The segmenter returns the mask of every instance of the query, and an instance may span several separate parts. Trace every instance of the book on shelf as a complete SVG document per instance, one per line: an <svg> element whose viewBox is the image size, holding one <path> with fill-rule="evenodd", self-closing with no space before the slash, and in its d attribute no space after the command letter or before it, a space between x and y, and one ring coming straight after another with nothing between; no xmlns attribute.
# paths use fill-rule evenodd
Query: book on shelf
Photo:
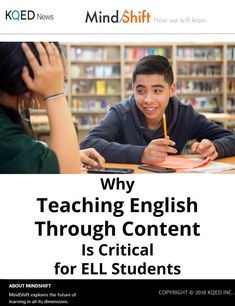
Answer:
<svg viewBox="0 0 235 306"><path fill-rule="evenodd" d="M149 55L160 55L166 57L170 57L169 53L167 48L159 47L152 47L154 48L149 48Z"/></svg>
<svg viewBox="0 0 235 306"><path fill-rule="evenodd" d="M81 80L72 83L72 94L94 94L95 90L94 85L94 81L90 80L84 80L86 81Z"/></svg>
<svg viewBox="0 0 235 306"><path fill-rule="evenodd" d="M228 47L227 50L227 59L230 60L235 60L235 47Z"/></svg>
<svg viewBox="0 0 235 306"><path fill-rule="evenodd" d="M114 64L112 67L112 76L115 76L120 77L120 64Z"/></svg>
<svg viewBox="0 0 235 306"><path fill-rule="evenodd" d="M108 83L107 86L107 93L110 94L115 94L117 92L117 88L114 84L110 83Z"/></svg>
<svg viewBox="0 0 235 306"><path fill-rule="evenodd" d="M100 61L104 60L103 55L103 48L95 47L76 47L72 49L72 53L71 56L72 60L93 61Z"/></svg>
<svg viewBox="0 0 235 306"><path fill-rule="evenodd" d="M182 103L187 104L191 104L196 110L205 111L209 111L214 113L218 113L223 111L222 110L221 104L217 97L205 97L201 96L199 97L183 98L179 98Z"/></svg>
<svg viewBox="0 0 235 306"><path fill-rule="evenodd" d="M130 77L131 79L132 75L132 74L134 70L135 65L133 64L126 64L124 68L125 68L125 75L126 77Z"/></svg>
<svg viewBox="0 0 235 306"><path fill-rule="evenodd" d="M229 96L227 100L227 105L228 111L235 111L235 97L231 96Z"/></svg>
<svg viewBox="0 0 235 306"><path fill-rule="evenodd" d="M127 47L126 49L125 47L125 51L124 56L126 61L127 60L136 61L145 56L150 55L159 55L167 57L169 60L170 56L171 58L170 49L166 47Z"/></svg>
<svg viewBox="0 0 235 306"><path fill-rule="evenodd" d="M235 77L235 64L228 64L227 68L227 72L228 76L232 76Z"/></svg>
<svg viewBox="0 0 235 306"><path fill-rule="evenodd" d="M84 68L84 75L87 77L94 77L94 66L92 65L86 65Z"/></svg>
<svg viewBox="0 0 235 306"><path fill-rule="evenodd" d="M125 91L129 91L128 92L132 91L132 81L126 81L125 84Z"/></svg>
<svg viewBox="0 0 235 306"><path fill-rule="evenodd" d="M118 64L116 65L99 65L95 66L95 77L98 78L110 78L116 76L120 76L120 65Z"/></svg>
<svg viewBox="0 0 235 306"><path fill-rule="evenodd" d="M112 77L112 72L113 74L112 70L112 66L110 65L104 65L103 68L103 77L108 78Z"/></svg>
<svg viewBox="0 0 235 306"><path fill-rule="evenodd" d="M77 110L80 108L81 103L80 99L76 98L73 98L72 101L71 106L72 110L76 111Z"/></svg>
<svg viewBox="0 0 235 306"><path fill-rule="evenodd" d="M222 48L216 47L191 47L178 47L177 50L177 58L180 59L203 60L221 60L222 58Z"/></svg>
<svg viewBox="0 0 235 306"><path fill-rule="evenodd" d="M112 66L110 65L101 65L103 66L99 65L101 66L96 66L95 72L95 76L98 78L108 78L112 76Z"/></svg>
<svg viewBox="0 0 235 306"><path fill-rule="evenodd" d="M177 83L177 90L181 93L198 93L203 92L212 93L216 93L221 91L221 82L217 81L201 81L183 80L178 80Z"/></svg>
<svg viewBox="0 0 235 306"><path fill-rule="evenodd" d="M128 60L139 60L140 58L145 56L149 54L148 49L146 48L132 47L134 48L130 47L129 47L125 49L125 59Z"/></svg>
<svg viewBox="0 0 235 306"><path fill-rule="evenodd" d="M85 127L92 127L98 124L100 120L100 117L97 115L84 115L86 116L82 116L78 118L78 126Z"/></svg>
<svg viewBox="0 0 235 306"><path fill-rule="evenodd" d="M72 100L71 107L73 111L86 111L90 112L94 111L94 112L98 111L102 112L103 111L108 111L109 105L109 103L107 99L106 98L98 99L86 98L82 98L82 99L74 97Z"/></svg>
<svg viewBox="0 0 235 306"><path fill-rule="evenodd" d="M96 94L105 95L106 93L106 81L104 80L96 80Z"/></svg>
<svg viewBox="0 0 235 306"><path fill-rule="evenodd" d="M81 75L81 71L79 66L77 65L71 65L70 69L71 75L73 78L76 78L80 76Z"/></svg>
<svg viewBox="0 0 235 306"><path fill-rule="evenodd" d="M104 74L104 66L102 65L99 65L95 66L95 77L99 78L103 78Z"/></svg>
<svg viewBox="0 0 235 306"><path fill-rule="evenodd" d="M104 48L103 52L104 52L103 56L103 60L106 61L120 61L120 46L108 46Z"/></svg>
<svg viewBox="0 0 235 306"><path fill-rule="evenodd" d="M235 79L230 79L232 80L228 80L227 85L227 87L228 93L233 92L234 94L235 90Z"/></svg>
<svg viewBox="0 0 235 306"><path fill-rule="evenodd" d="M210 64L186 63L179 63L177 69L177 74L180 76L220 76L222 68L221 65Z"/></svg>

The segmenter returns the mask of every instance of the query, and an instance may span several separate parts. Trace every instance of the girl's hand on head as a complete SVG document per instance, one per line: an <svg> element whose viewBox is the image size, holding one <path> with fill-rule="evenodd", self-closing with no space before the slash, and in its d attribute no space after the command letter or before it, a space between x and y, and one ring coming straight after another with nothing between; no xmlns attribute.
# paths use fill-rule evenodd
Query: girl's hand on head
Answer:
<svg viewBox="0 0 235 306"><path fill-rule="evenodd" d="M26 66L23 68L22 77L25 83L29 90L43 98L64 92L64 67L61 55L57 47L52 43L44 42L46 43L34 42L39 55L40 63L33 53L27 44L28 43L22 43L22 48L26 57L28 60L33 72L34 77L33 78L30 76L28 68Z"/></svg>

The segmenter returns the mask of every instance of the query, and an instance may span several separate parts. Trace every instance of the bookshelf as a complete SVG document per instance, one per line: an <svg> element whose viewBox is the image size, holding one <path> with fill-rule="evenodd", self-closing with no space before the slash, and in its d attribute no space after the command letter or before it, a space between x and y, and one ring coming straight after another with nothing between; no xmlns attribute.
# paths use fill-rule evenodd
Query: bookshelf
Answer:
<svg viewBox="0 0 235 306"><path fill-rule="evenodd" d="M182 102L192 104L194 108L201 112L224 112L224 96L223 98L224 90L223 81L224 69L223 58L224 50L223 45L215 45L211 46L205 45L179 45L176 49L177 75L176 73L177 87L177 96Z"/></svg>
<svg viewBox="0 0 235 306"><path fill-rule="evenodd" d="M66 81L66 92L73 116L77 119L79 136L80 141L86 136L90 129L99 123L111 106L117 102L122 100L132 94L132 73L136 61L146 55L157 54L167 57L172 65L177 86L177 98L183 102L192 104L194 108L200 112L235 114L235 43L222 42L220 43L134 43L129 44L119 43L67 43L63 45L68 66L68 73ZM235 132L235 121L225 119L224 125Z"/></svg>
<svg viewBox="0 0 235 306"><path fill-rule="evenodd" d="M82 140L91 128L98 124L110 107L113 104L121 100L121 56L120 45L98 45L88 44L84 45L80 44L72 44L68 46L68 76L69 80L68 84L69 92L69 101L73 115L77 117L78 123L79 138Z"/></svg>
<svg viewBox="0 0 235 306"><path fill-rule="evenodd" d="M231 114L235 114L235 43L233 44L228 44L226 50L227 48L226 57L226 70L227 74L226 85L226 99L227 103L226 104L227 112ZM228 125L229 129L235 132L235 119L234 121L230 121Z"/></svg>
<svg viewBox="0 0 235 306"><path fill-rule="evenodd" d="M235 93L235 45L228 45L227 50L227 92L228 100L227 107L228 111L235 112L235 99L234 101Z"/></svg>

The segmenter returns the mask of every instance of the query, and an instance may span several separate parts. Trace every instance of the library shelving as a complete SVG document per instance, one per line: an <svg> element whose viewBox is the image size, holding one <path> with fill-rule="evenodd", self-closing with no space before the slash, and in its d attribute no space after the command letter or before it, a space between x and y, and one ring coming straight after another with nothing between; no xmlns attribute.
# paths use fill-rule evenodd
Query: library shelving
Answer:
<svg viewBox="0 0 235 306"><path fill-rule="evenodd" d="M227 78L226 81L226 96L227 104L226 102L227 112L230 113L235 114L235 43L233 44L227 44L226 61ZM235 122L229 122L229 127L231 130L235 132Z"/></svg>
<svg viewBox="0 0 235 306"><path fill-rule="evenodd" d="M235 112L235 102L234 98L235 94L235 45L228 45L227 52L227 92L228 100L227 107L228 111L230 111Z"/></svg>
<svg viewBox="0 0 235 306"><path fill-rule="evenodd" d="M224 70L223 61L223 45L216 45L212 46L204 45L181 45L176 48L176 53L177 73L176 77L177 81L177 97L183 102L192 104L198 111L209 112L223 112L223 68Z"/></svg>
<svg viewBox="0 0 235 306"><path fill-rule="evenodd" d="M89 130L98 123L112 105L121 100L121 56L120 45L96 45L88 44L84 45L78 44L70 44L67 49L69 69L68 70L68 89L69 91L68 95L71 108L73 115L77 117L78 123L79 138L82 140Z"/></svg>
<svg viewBox="0 0 235 306"><path fill-rule="evenodd" d="M154 54L162 55L168 58L173 68L177 90L177 97L184 103L189 103L200 112L221 113L235 114L235 43L228 42L214 43L152 43L91 43L68 43L64 44L66 60L67 60L68 72L66 83L66 89L68 101L73 115L77 120L80 141L84 138L90 129L97 124L104 116L112 105L128 96L132 93L132 73L135 63L145 55ZM225 126L230 128L235 132L235 122L224 120Z"/></svg>

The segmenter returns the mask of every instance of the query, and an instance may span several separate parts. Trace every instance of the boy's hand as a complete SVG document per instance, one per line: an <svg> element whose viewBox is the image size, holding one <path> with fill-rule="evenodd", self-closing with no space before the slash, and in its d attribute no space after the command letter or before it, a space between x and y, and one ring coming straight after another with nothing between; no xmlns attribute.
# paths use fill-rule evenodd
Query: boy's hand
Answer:
<svg viewBox="0 0 235 306"><path fill-rule="evenodd" d="M168 155L168 153L171 153L176 154L177 150L171 146L175 146L175 142L169 139L162 138L160 139L156 139L151 141L147 147L145 149L142 158L142 163L149 164L156 164L160 163L164 161Z"/></svg>
<svg viewBox="0 0 235 306"><path fill-rule="evenodd" d="M203 139L200 143L198 142L193 143L192 147L191 148L192 152L196 152L202 155L203 158L207 158L208 157L212 160L216 159L218 155L218 153L214 145L211 141L207 139Z"/></svg>

